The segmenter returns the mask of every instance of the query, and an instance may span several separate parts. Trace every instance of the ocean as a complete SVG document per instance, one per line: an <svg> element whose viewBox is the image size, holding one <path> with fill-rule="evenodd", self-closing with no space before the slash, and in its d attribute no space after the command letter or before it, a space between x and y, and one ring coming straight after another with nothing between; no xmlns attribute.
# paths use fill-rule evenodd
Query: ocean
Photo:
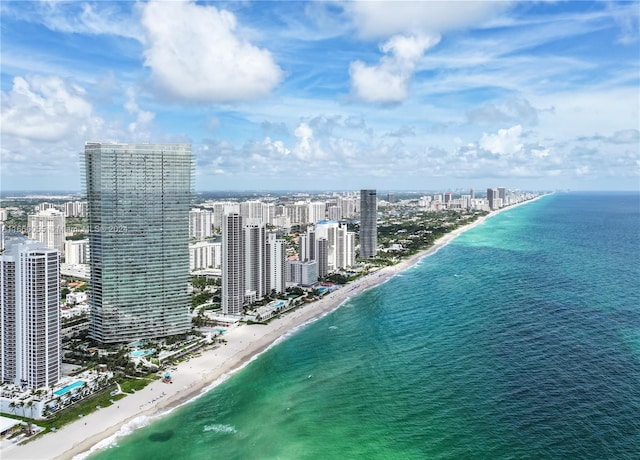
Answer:
<svg viewBox="0 0 640 460"><path fill-rule="evenodd" d="M378 287L370 289L275 346L208 393L118 440L111 447L92 455L92 459L534 459L640 459L640 195L636 193L569 193L550 195L528 204L505 211L468 231L430 257Z"/></svg>

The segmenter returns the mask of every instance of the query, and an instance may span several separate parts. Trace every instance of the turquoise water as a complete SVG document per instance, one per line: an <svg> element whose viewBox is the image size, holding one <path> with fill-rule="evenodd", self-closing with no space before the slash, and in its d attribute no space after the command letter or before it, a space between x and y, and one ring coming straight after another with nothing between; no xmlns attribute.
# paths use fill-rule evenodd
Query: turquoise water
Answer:
<svg viewBox="0 0 640 460"><path fill-rule="evenodd" d="M142 350L136 350L129 353L131 357L139 357L144 356L151 355L156 351L153 349L144 349Z"/></svg>
<svg viewBox="0 0 640 460"><path fill-rule="evenodd" d="M118 445L93 456L98 459L491 459L549 458L640 459L640 197L636 194L559 194L507 211L470 230L431 257L384 284L352 299L344 306L269 350L239 373L194 402L118 441Z"/></svg>
<svg viewBox="0 0 640 460"><path fill-rule="evenodd" d="M61 396L74 389L80 387L84 384L84 381L76 381L54 392L55 397L56 396Z"/></svg>

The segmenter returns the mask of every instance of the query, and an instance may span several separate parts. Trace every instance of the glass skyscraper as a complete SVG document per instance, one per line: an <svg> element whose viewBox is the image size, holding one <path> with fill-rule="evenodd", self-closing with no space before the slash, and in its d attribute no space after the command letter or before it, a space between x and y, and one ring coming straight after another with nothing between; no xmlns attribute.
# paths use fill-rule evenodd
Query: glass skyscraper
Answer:
<svg viewBox="0 0 640 460"><path fill-rule="evenodd" d="M370 189L362 189L360 195L360 258L370 258L375 256L377 252L377 194L376 190Z"/></svg>
<svg viewBox="0 0 640 460"><path fill-rule="evenodd" d="M190 331L189 264L189 214L194 163L190 144L144 144L86 143L84 158L85 190L87 194L91 277L89 289L90 321L89 337L103 343L118 343L169 336Z"/></svg>

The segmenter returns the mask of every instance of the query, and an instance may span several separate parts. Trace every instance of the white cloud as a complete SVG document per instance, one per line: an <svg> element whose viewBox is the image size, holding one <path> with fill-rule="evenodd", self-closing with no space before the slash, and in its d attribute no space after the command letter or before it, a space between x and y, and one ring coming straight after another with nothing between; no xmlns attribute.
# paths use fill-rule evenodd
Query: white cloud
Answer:
<svg viewBox="0 0 640 460"><path fill-rule="evenodd" d="M36 76L28 78L18 76L13 78L13 86L9 93L2 93L2 109L1 120L3 135L16 136L25 140L46 141L57 141L65 138L73 133L86 132L91 124L101 123L98 119L92 117L92 105L88 102L84 89L76 85L68 83L57 77L46 77Z"/></svg>
<svg viewBox="0 0 640 460"><path fill-rule="evenodd" d="M609 139L608 137L608 141L615 144L640 144L640 131L637 129L628 129L626 130L622 130L615 132Z"/></svg>
<svg viewBox="0 0 640 460"><path fill-rule="evenodd" d="M412 35L414 36L395 35L379 48L386 55L382 57L379 64L374 66L368 66L360 61L351 62L349 71L351 78L352 89L356 97L368 102L389 103L401 102L407 98L409 82L415 70L416 64L426 50L436 45L440 41L440 36Z"/></svg>
<svg viewBox="0 0 640 460"><path fill-rule="evenodd" d="M263 142L263 145L267 150L269 152L276 155L286 157L292 152L287 148L285 147L284 142L279 140L273 142L270 137L266 137Z"/></svg>
<svg viewBox="0 0 640 460"><path fill-rule="evenodd" d="M491 134L483 133L482 137L479 142L479 146L483 149L500 156L507 155L505 156L513 155L521 151L524 145L520 142L520 137L522 133L522 128L520 124L507 129L499 129L497 134Z"/></svg>
<svg viewBox="0 0 640 460"><path fill-rule="evenodd" d="M183 100L199 102L227 102L252 99L267 95L283 79L283 73L268 50L259 48L242 39L236 31L237 25L235 16L230 12L210 6L200 6L191 1L160 2L152 1L143 6L142 21L147 37L147 48L145 52L145 62L161 86L173 96Z"/></svg>
<svg viewBox="0 0 640 460"><path fill-rule="evenodd" d="M127 112L135 116L136 120L130 123L128 128L131 133L135 133L142 129L146 128L151 123L155 116L153 112L142 110L138 105L136 101L136 94L134 89L130 87L126 89L127 101L125 104L125 108Z"/></svg>
<svg viewBox="0 0 640 460"><path fill-rule="evenodd" d="M504 10L510 6L510 2L478 1L459 2L429 1L356 1L345 4L345 9L362 37L377 37L388 36L409 31L415 33L419 32L436 33L472 26L477 26L500 11Z"/></svg>
<svg viewBox="0 0 640 460"><path fill-rule="evenodd" d="M294 134L297 139L297 142L293 150L293 154L300 160L311 161L325 157L325 154L320 146L319 142L314 137L313 129L307 123L303 122L294 130Z"/></svg>

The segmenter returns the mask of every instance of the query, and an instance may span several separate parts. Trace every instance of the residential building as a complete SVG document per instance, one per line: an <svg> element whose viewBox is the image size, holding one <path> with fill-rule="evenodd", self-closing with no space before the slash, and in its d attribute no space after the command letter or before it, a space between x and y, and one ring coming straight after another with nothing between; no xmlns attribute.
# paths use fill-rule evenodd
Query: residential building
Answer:
<svg viewBox="0 0 640 460"><path fill-rule="evenodd" d="M199 241L189 246L190 259L190 271L206 269L221 269L222 263L222 243L218 242Z"/></svg>
<svg viewBox="0 0 640 460"><path fill-rule="evenodd" d="M266 232L264 224L253 224L244 226L244 240L245 248L244 253L245 261L244 265L245 269L245 290L254 292L257 300L262 299L267 292L266 287Z"/></svg>
<svg viewBox="0 0 640 460"><path fill-rule="evenodd" d="M245 294L245 250L243 224L242 217L237 213L233 213L226 216L223 221L222 236L222 292L221 303L223 315L238 315L242 313L242 308L244 304Z"/></svg>
<svg viewBox="0 0 640 460"><path fill-rule="evenodd" d="M314 223L325 219L326 209L326 202L309 202L308 205L308 223Z"/></svg>
<svg viewBox="0 0 640 460"><path fill-rule="evenodd" d="M202 239L213 237L213 212L208 210L198 209L192 209L189 213L189 238Z"/></svg>
<svg viewBox="0 0 640 460"><path fill-rule="evenodd" d="M0 257L0 328L2 335L0 342L0 373L2 382L32 388L51 387L61 378L61 359L62 355L60 321L60 253L56 250L45 247L42 243L20 237L14 237L7 240L5 251Z"/></svg>
<svg viewBox="0 0 640 460"><path fill-rule="evenodd" d="M89 239L83 239L81 240L66 240L64 246L64 253L65 263L74 265L83 264L88 264L90 251L89 248Z"/></svg>
<svg viewBox="0 0 640 460"><path fill-rule="evenodd" d="M28 215L28 236L29 238L43 243L46 247L60 251L64 251L65 233L65 217L63 213L53 208L47 208L36 213Z"/></svg>
<svg viewBox="0 0 640 460"><path fill-rule="evenodd" d="M376 190L368 189L363 189L360 193L360 258L368 258L375 257L377 252L377 197Z"/></svg>
<svg viewBox="0 0 640 460"><path fill-rule="evenodd" d="M267 273L266 282L266 292L270 293L275 290L276 293L284 293L286 288L285 278L286 270L286 242L282 239L278 239L276 233L268 233L266 245L266 269Z"/></svg>
<svg viewBox="0 0 640 460"><path fill-rule="evenodd" d="M119 343L181 334L190 331L189 264L189 214L194 166L190 144L148 144L86 143L84 159L85 183L88 205L91 280L89 286L90 323L89 337L103 343Z"/></svg>
<svg viewBox="0 0 640 460"><path fill-rule="evenodd" d="M289 277L289 282L297 285L306 286L311 286L317 283L318 279L317 261L307 261L291 260L287 261Z"/></svg>

